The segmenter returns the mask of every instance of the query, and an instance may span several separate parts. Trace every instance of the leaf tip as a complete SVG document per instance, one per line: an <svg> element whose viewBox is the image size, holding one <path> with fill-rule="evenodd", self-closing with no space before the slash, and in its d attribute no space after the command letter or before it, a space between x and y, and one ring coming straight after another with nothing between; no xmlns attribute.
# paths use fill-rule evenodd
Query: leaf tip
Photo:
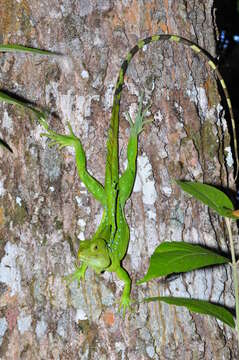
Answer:
<svg viewBox="0 0 239 360"><path fill-rule="evenodd" d="M231 213L234 217L239 218L239 209L232 211Z"/></svg>

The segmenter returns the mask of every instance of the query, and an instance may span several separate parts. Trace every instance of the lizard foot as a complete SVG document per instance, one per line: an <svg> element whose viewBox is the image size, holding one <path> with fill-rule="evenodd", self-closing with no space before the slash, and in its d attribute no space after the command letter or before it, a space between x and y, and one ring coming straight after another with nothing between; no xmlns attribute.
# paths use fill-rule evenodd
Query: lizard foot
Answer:
<svg viewBox="0 0 239 360"><path fill-rule="evenodd" d="M74 280L78 280L79 284L81 280L85 280L84 279L86 268L82 266L78 268L73 272L73 273L64 277L64 278L68 284L72 283Z"/></svg>
<svg viewBox="0 0 239 360"><path fill-rule="evenodd" d="M76 142L79 142L79 140L75 135L69 122L67 123L70 133L69 135L64 135L58 134L55 132L49 129L46 130L49 132L45 133L41 133L41 136L45 136L52 140L49 144L49 147L56 145L59 145L60 150L61 149L67 146L75 146Z"/></svg>
<svg viewBox="0 0 239 360"><path fill-rule="evenodd" d="M151 105L149 105L143 110L142 111L143 104L143 100L144 94L142 93L140 97L139 105L137 114L135 120L136 121L133 121L129 113L125 114L127 115L127 119L130 125L131 131L134 134L132 135L138 136L143 130L145 125L152 122L154 120L144 120L145 116Z"/></svg>
<svg viewBox="0 0 239 360"><path fill-rule="evenodd" d="M130 306L131 308L132 302L132 300L131 300L129 295L125 295L123 294L119 302L119 305L118 312L121 312L122 309L122 314L124 319L125 318L126 312L127 310L131 311Z"/></svg>

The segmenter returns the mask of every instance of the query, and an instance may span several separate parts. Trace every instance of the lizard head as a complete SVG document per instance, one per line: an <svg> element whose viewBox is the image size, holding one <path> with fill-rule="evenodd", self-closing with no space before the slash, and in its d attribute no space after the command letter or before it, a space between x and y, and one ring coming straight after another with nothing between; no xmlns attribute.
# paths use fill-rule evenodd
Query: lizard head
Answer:
<svg viewBox="0 0 239 360"><path fill-rule="evenodd" d="M102 271L107 268L111 264L111 260L108 251L107 245L104 239L100 238L95 239L82 241L80 243L78 254L78 258L89 266L91 267L98 273Z"/></svg>

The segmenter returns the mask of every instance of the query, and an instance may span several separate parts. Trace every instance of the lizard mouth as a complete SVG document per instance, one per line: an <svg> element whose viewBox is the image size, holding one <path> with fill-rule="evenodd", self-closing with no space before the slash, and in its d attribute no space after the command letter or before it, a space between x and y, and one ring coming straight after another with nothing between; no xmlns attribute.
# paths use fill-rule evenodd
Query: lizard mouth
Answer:
<svg viewBox="0 0 239 360"><path fill-rule="evenodd" d="M88 264L90 266L102 269L102 271L106 270L111 264L111 261L108 261L104 258L102 258L98 256L94 256L90 255L88 256L83 254L79 254L78 257L79 260L83 262Z"/></svg>
<svg viewBox="0 0 239 360"><path fill-rule="evenodd" d="M92 256L82 255L84 254L79 254L78 256L79 260L86 262L89 262L92 258Z"/></svg>

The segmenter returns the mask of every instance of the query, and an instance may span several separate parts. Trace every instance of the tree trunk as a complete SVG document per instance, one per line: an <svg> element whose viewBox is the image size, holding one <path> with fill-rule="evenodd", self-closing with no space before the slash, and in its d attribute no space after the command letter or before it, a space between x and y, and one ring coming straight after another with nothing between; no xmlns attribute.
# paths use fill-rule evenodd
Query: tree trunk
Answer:
<svg viewBox="0 0 239 360"><path fill-rule="evenodd" d="M102 214L101 206L88 193L78 178L73 150L67 148L60 152L56 147L49 148L47 140L39 135L43 130L30 113L6 104L0 104L1 136L12 146L13 154L1 149L0 182L1 280L0 359L198 359L237 359L236 333L215 319L194 314L185 309L157 303L140 305L124 319L116 312L123 284L112 274L97 275L88 268L85 282L67 284L63 277L73 272L79 239L91 238ZM230 141L214 74L203 60L184 45L167 42L150 44L134 58L129 67L121 101L120 144L120 169L124 167L129 128L125 112L135 113L140 92L144 91L154 122L140 135L137 180L126 210L131 236L128 252L123 263L133 280L132 294L136 301L146 296L171 295L205 299L234 308L234 300L230 266L221 266L185 274L171 281L153 281L145 285L138 286L134 283L146 273L152 251L163 241L185 241L228 252L225 226L222 219L194 200L183 194L172 179L192 179L226 187L233 186L233 171L230 161ZM99 181L104 182L107 132L111 112L113 92L121 64L128 51L141 39L156 33L172 33L188 38L215 56L215 41L212 12L213 1L173 1L101 0L23 1L1 0L0 15L0 41L6 43L18 43L59 52L66 56L55 59L30 55L0 54L0 86L49 110L51 129L66 134L68 120L84 145L90 171Z"/></svg>

